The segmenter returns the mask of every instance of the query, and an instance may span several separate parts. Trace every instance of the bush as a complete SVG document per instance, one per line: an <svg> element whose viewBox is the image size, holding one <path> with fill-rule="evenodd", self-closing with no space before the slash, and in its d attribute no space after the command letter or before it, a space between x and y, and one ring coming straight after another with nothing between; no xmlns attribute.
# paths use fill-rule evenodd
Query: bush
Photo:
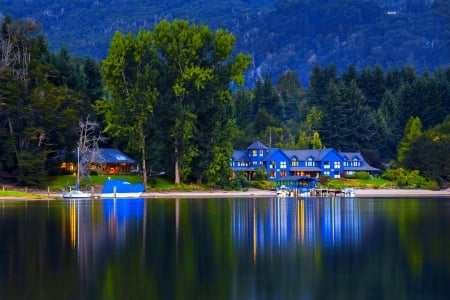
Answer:
<svg viewBox="0 0 450 300"><path fill-rule="evenodd" d="M248 188L249 186L250 185L248 180L244 175L242 171L238 171L240 172L236 172L235 178L231 181L231 188L235 190L243 190L244 188Z"/></svg>
<svg viewBox="0 0 450 300"><path fill-rule="evenodd" d="M265 168L263 167L257 167L255 170L255 172L256 174L254 179L260 181L265 180L267 177L267 172Z"/></svg>
<svg viewBox="0 0 450 300"><path fill-rule="evenodd" d="M275 190L276 186L277 185L273 182L272 182L265 180L259 180L257 181L252 181L251 184L252 187L265 190Z"/></svg>
<svg viewBox="0 0 450 300"><path fill-rule="evenodd" d="M367 172L363 171L359 171L353 174L346 175L346 178L351 179L361 179L365 180L370 179L370 174Z"/></svg>
<svg viewBox="0 0 450 300"><path fill-rule="evenodd" d="M395 169L389 169L384 172L381 177L388 180L395 182L399 187L406 188L421 188L435 190L439 189L438 183L434 180L428 180L422 176L420 174L418 170L408 170L401 168Z"/></svg>

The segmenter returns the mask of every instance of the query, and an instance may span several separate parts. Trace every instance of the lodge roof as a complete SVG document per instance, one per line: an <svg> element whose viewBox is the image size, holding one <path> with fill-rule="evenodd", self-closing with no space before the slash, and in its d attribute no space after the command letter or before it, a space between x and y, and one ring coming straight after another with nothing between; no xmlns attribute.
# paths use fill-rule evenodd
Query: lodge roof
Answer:
<svg viewBox="0 0 450 300"><path fill-rule="evenodd" d="M247 147L247 150L267 150L268 148L263 144L259 141L256 141L251 144L251 145Z"/></svg>
<svg viewBox="0 0 450 300"><path fill-rule="evenodd" d="M119 163L134 164L135 160L132 159L125 154L120 151L120 150L112 148L99 148L95 153L95 157L92 162L99 163Z"/></svg>

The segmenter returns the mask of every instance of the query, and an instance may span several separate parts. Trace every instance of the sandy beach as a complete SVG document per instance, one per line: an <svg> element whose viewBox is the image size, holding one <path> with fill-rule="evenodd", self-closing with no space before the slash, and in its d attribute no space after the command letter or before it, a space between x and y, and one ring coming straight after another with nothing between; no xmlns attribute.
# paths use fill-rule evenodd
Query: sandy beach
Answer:
<svg viewBox="0 0 450 300"><path fill-rule="evenodd" d="M143 194L143 197L148 198L197 198L201 197L206 198L221 198L244 197L254 198L255 197L276 197L276 191L271 191L255 189L250 189L247 191L224 191L220 190L208 191L178 192L169 191L165 192L147 192ZM412 197L416 196L421 197L450 197L450 189L437 191L424 190L420 189L355 189L355 193L356 197Z"/></svg>
<svg viewBox="0 0 450 300"><path fill-rule="evenodd" d="M276 192L274 191L255 189L252 188L246 191L228 191L222 190L200 191L192 191L188 192L182 191L179 192L175 191L150 191L142 194L142 198L232 198L236 197L247 198L270 197L276 197ZM416 197L450 197L450 189L434 191L419 189L355 189L355 196L358 197ZM61 195L55 192L47 193L42 192L40 193L29 193L36 198L32 200L59 199ZM30 200L25 197L0 197L0 200ZM94 194L93 198L100 198L100 194Z"/></svg>
<svg viewBox="0 0 450 300"><path fill-rule="evenodd" d="M153 192L151 191L143 193L142 197L147 198L222 198L245 197L251 198L262 197L276 197L276 192L274 191L255 189L252 188L246 191L227 191L223 190L201 191L192 191L188 192L180 191L181 192L171 191ZM355 189L355 193L356 197L412 197L416 196L421 197L450 197L450 189L434 191L419 189ZM99 197L99 194L94 196Z"/></svg>

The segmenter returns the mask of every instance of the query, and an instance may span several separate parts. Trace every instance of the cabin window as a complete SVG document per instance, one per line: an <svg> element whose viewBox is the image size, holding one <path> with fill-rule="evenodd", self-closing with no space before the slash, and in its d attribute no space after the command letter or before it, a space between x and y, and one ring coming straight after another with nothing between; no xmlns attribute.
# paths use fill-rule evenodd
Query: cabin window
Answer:
<svg viewBox="0 0 450 300"><path fill-rule="evenodd" d="M270 168L276 168L276 162L274 161L270 161Z"/></svg>
<svg viewBox="0 0 450 300"><path fill-rule="evenodd" d="M257 165L257 161L253 161L253 165L256 166Z"/></svg>
<svg viewBox="0 0 450 300"><path fill-rule="evenodd" d="M312 158L308 158L308 160L306 162L306 166L309 167L313 167L314 166L314 162L313 162Z"/></svg>
<svg viewBox="0 0 450 300"><path fill-rule="evenodd" d="M325 161L324 163L324 167L325 169L329 169L330 167L330 162L329 161Z"/></svg>
<svg viewBox="0 0 450 300"><path fill-rule="evenodd" d="M259 152L259 156L262 157L264 156L264 150L260 150Z"/></svg>
<svg viewBox="0 0 450 300"><path fill-rule="evenodd" d="M324 171L323 174L324 176L328 176L329 177L330 176L330 172L328 171Z"/></svg>
<svg viewBox="0 0 450 300"><path fill-rule="evenodd" d="M281 161L280 164L280 168L285 169L286 169L287 165L286 161Z"/></svg>
<svg viewBox="0 0 450 300"><path fill-rule="evenodd" d="M334 164L334 168L336 169L340 169L341 168L341 164L340 161L335 161Z"/></svg>
<svg viewBox="0 0 450 300"><path fill-rule="evenodd" d="M298 167L299 165L299 163L297 159L293 158L291 161L291 166L294 167Z"/></svg>
<svg viewBox="0 0 450 300"><path fill-rule="evenodd" d="M269 175L271 179L272 178L276 178L276 175L275 171L270 171Z"/></svg>
<svg viewBox="0 0 450 300"><path fill-rule="evenodd" d="M257 156L257 151L258 150L254 149L252 151L252 156L255 156L253 157Z"/></svg>
<svg viewBox="0 0 450 300"><path fill-rule="evenodd" d="M358 167L360 166L360 162L356 159L354 159L353 162L353 166Z"/></svg>
<svg viewBox="0 0 450 300"><path fill-rule="evenodd" d="M286 177L287 174L286 171L280 171L280 177Z"/></svg>

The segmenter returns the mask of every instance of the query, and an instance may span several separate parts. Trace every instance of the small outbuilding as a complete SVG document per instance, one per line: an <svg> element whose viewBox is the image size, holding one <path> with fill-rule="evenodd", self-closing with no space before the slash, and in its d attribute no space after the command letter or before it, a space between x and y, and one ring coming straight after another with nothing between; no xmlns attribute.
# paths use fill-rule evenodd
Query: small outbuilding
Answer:
<svg viewBox="0 0 450 300"><path fill-rule="evenodd" d="M95 153L94 157L89 159L88 170L95 171L99 174L114 175L119 175L130 174L136 172L137 168L136 161L120 151L121 150L110 148L99 148Z"/></svg>
<svg viewBox="0 0 450 300"><path fill-rule="evenodd" d="M91 172L95 172L101 175L123 175L135 173L137 172L138 168L136 161L117 149L111 148L100 148L95 151L88 152L85 159L84 158L86 168ZM76 172L76 162L64 162L61 164L61 168L71 172Z"/></svg>

